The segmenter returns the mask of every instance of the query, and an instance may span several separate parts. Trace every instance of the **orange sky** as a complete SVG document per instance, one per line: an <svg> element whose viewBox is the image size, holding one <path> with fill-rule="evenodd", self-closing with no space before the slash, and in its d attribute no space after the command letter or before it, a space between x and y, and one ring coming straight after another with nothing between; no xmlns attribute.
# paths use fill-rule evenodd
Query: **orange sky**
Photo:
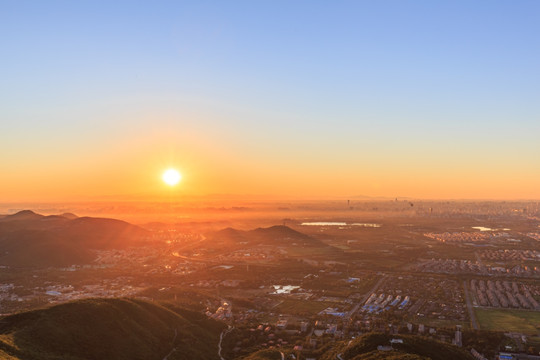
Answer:
<svg viewBox="0 0 540 360"><path fill-rule="evenodd" d="M293 149L283 155L283 150L255 146L251 143L219 138L211 135L198 138L178 137L162 134L152 135L141 133L114 143L103 142L93 150L81 149L22 153L16 158L4 156L4 171L1 181L1 196L4 201L71 201L132 196L136 199L218 194L311 198L345 197L360 195L394 197L480 199L523 199L540 198L540 191L537 185L538 174L531 176L533 169L524 172L519 162L506 162L500 167L497 162L471 156L457 159L441 151L420 156L421 150L395 154L374 152L359 157L354 151L334 153L312 149ZM161 178L162 172L169 167L177 168L183 175L181 183L172 188L164 184Z"/></svg>

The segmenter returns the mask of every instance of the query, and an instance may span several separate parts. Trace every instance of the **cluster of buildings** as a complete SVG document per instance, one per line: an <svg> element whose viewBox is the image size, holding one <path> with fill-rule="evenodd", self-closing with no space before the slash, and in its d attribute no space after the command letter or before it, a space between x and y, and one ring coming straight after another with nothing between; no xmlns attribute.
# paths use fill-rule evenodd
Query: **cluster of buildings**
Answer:
<svg viewBox="0 0 540 360"><path fill-rule="evenodd" d="M220 305L215 311L215 312L210 311L210 309L207 309L206 314L207 316L216 320L220 320L224 321L228 320L232 318L232 305L227 301L222 301Z"/></svg>
<svg viewBox="0 0 540 360"><path fill-rule="evenodd" d="M245 260L254 261L271 261L275 259L277 255L282 255L286 254L286 250L277 250L277 252L275 248L270 248L263 246L254 247L244 250L239 250L217 256L216 257L216 261L228 262L247 261Z"/></svg>
<svg viewBox="0 0 540 360"><path fill-rule="evenodd" d="M483 259L487 260L500 261L508 261L517 260L521 261L534 260L540 260L540 252L535 250L525 250L503 249L497 250L486 250L479 252L479 256Z"/></svg>
<svg viewBox="0 0 540 360"><path fill-rule="evenodd" d="M157 248L147 247L134 247L126 249L100 250L96 250L96 258L94 262L95 264L102 265L109 267L114 266L123 266L121 265L131 266L134 264L144 264L153 261L162 255L162 251L156 247Z"/></svg>
<svg viewBox="0 0 540 360"><path fill-rule="evenodd" d="M533 239L537 241L540 241L540 233L536 232L530 232L526 234L528 237Z"/></svg>
<svg viewBox="0 0 540 360"><path fill-rule="evenodd" d="M511 235L505 232L481 232L457 232L431 233L433 232L423 234L424 236L438 241L443 243L456 244L466 244L485 243L494 240L502 238L507 238Z"/></svg>
<svg viewBox="0 0 540 360"><path fill-rule="evenodd" d="M522 277L533 277L540 276L540 268L519 264L509 268L501 266L487 266L476 261L467 260L445 259L431 259L416 265L416 270L423 272L454 274L466 274L489 275L511 276Z"/></svg>
<svg viewBox="0 0 540 360"><path fill-rule="evenodd" d="M466 320L466 306L464 302L464 296L463 289L460 283L454 280L437 278L428 276L419 276L406 275L402 276L397 276L387 277L383 285L381 286L380 291L389 294L393 294L397 299L400 294L402 302L407 297L409 297L409 303L402 309L415 317L451 320L459 323ZM399 310L399 306L390 309Z"/></svg>
<svg viewBox="0 0 540 360"><path fill-rule="evenodd" d="M526 285L519 285L515 282L510 283L509 281L495 281L489 280L487 281L474 279L470 281L470 287L475 296L479 305L483 306L487 306L509 308L507 307L540 310L540 305L534 298Z"/></svg>
<svg viewBox="0 0 540 360"><path fill-rule="evenodd" d="M416 269L423 272L446 273L452 274L459 273L472 273L489 274L490 268L482 264L468 260L444 259L431 259L417 265Z"/></svg>
<svg viewBox="0 0 540 360"><path fill-rule="evenodd" d="M410 296L404 296L403 299L401 295L394 296L390 294L386 296L382 293L378 295L376 293L372 293L360 310L362 312L366 312L370 314L377 314L383 311L388 310L391 308L396 308L402 310L410 304Z"/></svg>

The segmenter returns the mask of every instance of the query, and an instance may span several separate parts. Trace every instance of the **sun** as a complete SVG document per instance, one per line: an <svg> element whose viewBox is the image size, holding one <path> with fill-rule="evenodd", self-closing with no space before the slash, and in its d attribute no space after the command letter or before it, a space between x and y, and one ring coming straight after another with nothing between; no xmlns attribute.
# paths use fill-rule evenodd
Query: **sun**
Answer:
<svg viewBox="0 0 540 360"><path fill-rule="evenodd" d="M162 179L167 185L172 186L178 184L182 177L180 173L176 170L171 168L165 171L162 176Z"/></svg>

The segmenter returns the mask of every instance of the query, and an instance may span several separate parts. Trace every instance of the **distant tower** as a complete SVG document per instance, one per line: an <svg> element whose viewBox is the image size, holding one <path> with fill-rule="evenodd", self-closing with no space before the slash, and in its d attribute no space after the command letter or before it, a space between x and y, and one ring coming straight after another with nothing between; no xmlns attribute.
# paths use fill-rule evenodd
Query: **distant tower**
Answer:
<svg viewBox="0 0 540 360"><path fill-rule="evenodd" d="M347 200L347 206L350 207L350 200Z"/></svg>

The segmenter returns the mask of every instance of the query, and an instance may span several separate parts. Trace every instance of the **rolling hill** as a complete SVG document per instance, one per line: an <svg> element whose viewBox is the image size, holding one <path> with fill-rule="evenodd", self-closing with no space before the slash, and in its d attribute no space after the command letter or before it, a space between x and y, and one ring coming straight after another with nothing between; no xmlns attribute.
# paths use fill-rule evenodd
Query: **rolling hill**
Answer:
<svg viewBox="0 0 540 360"><path fill-rule="evenodd" d="M214 245L226 245L230 246L241 245L251 245L288 246L293 243L297 243L304 246L323 247L328 246L316 239L305 234L301 233L286 226L278 225L266 228L258 228L253 230L245 231L229 228L212 233L208 235L208 241Z"/></svg>
<svg viewBox="0 0 540 360"><path fill-rule="evenodd" d="M224 253L241 249L248 249L256 247L264 246L283 247L288 248L293 246L306 248L319 249L325 248L329 249L333 249L319 240L290 228L286 226L279 225L266 228L258 228L253 230L245 231L232 228L226 228L212 233L206 234L206 239L195 244L190 245L182 250L188 250L207 249L209 254L215 254Z"/></svg>
<svg viewBox="0 0 540 360"><path fill-rule="evenodd" d="M72 214L44 216L28 210L24 210L15 214L0 218L0 265L15 267L58 267L89 263L96 257L91 250L121 249L127 247L141 245L149 232L141 228L120 220L100 218L82 217L77 217Z"/></svg>
<svg viewBox="0 0 540 360"><path fill-rule="evenodd" d="M88 299L3 317L0 322L0 359L71 360L126 359L135 360L161 360L168 355L168 360L181 360L194 359L209 360L218 359L217 352L220 333L225 326L221 323L208 319L204 315L186 310L166 308L155 304L133 299Z"/></svg>

